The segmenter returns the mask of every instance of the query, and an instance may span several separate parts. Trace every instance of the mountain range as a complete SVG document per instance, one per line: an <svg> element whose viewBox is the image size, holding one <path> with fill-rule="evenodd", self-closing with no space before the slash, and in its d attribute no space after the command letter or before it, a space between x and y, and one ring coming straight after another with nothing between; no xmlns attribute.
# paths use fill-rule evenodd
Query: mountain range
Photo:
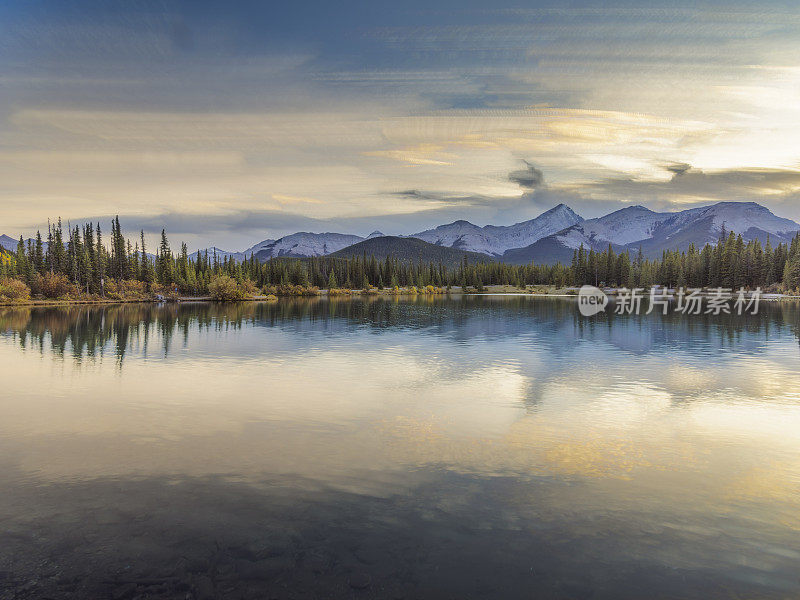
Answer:
<svg viewBox="0 0 800 600"><path fill-rule="evenodd" d="M715 244L724 231L741 234L746 241L758 238L763 244L769 236L773 244L790 241L800 229L800 224L788 219L778 217L766 208L754 202L721 202L713 205L676 212L656 212L639 205L624 208L601 217L582 221L554 234L542 238L525 247L507 251L502 258L507 262L519 264L534 260L541 263L570 262L575 249L582 245L587 249L603 250L610 245L618 252L626 250L638 251L640 247L646 257L659 257L664 250L685 250L692 244L700 248L707 243Z"/></svg>
<svg viewBox="0 0 800 600"><path fill-rule="evenodd" d="M464 220L460 220L406 236L391 236L391 243L363 245L362 241L382 237L378 231L365 238L332 233L297 233L275 240L265 240L234 257L254 255L261 260L277 257L303 257L333 255L367 254L384 255L389 247L399 257L449 262L456 259L454 254L445 259L434 247L444 247L463 252L467 258L483 257L515 264L533 262L551 264L557 262L570 263L574 250L582 246L602 251L610 245L617 251L641 249L647 257L659 257L664 250L686 250L691 243L700 248L707 243L715 244L724 231L740 233L745 240L758 239L763 243L770 237L773 245L790 241L800 229L798 222L774 215L769 209L754 202L722 202L711 205L674 212L657 212L640 205L627 207L598 218L584 219L565 204L560 204L533 219L507 226L486 225L482 227ZM430 245L427 249L416 242L404 241L413 239L421 240Z"/></svg>
<svg viewBox="0 0 800 600"><path fill-rule="evenodd" d="M465 257L471 260L501 260L511 264L570 262L574 251L582 245L587 249L603 250L610 245L617 251L641 251L648 257L659 257L664 250L685 250L692 244L700 248L707 243L715 244L724 231L741 234L746 241L758 238L763 244L769 237L773 244L790 241L800 230L800 223L776 216L769 209L754 202L721 202L712 205L675 212L657 212L640 205L627 207L598 218L584 219L565 204L560 204L533 219L507 226L486 225L482 227L462 220L405 236L385 236L378 230L366 237L348 234L299 232L276 239L267 239L242 251L232 252L213 247L195 252L194 257L206 252L220 259L244 260L253 256L262 261L280 257L345 256L366 254L381 257L391 254L401 259L456 263ZM0 246L14 252L18 241L7 235L1 235Z"/></svg>

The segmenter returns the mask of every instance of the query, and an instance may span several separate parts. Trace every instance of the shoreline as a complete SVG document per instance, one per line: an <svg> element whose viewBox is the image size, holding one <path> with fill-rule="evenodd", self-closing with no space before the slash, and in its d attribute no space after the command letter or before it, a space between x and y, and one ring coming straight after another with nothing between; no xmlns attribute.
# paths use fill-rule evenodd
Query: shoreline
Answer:
<svg viewBox="0 0 800 600"><path fill-rule="evenodd" d="M271 302L288 298L344 298L348 299L370 297L450 296L451 294L469 296L520 296L573 298L577 297L579 288L563 288L544 291L536 286L530 286L526 291L510 286L486 286L484 291L465 291L455 288L443 293L426 293L412 292L406 289L396 290L352 290L346 293L328 294L328 290L319 290L318 294L277 296L261 295L234 301L216 301L210 296L186 296L167 302L163 300L151 299L35 299L20 302L0 302L0 307L5 308L55 307L62 306L97 306L127 304L174 304L192 302ZM761 301L783 301L800 300L800 295L780 293L762 293ZM607 288L602 291L612 298L618 296L619 288ZM668 291L663 298L675 299L675 291ZM701 297L713 296L713 292L701 291ZM643 299L648 298L648 294L642 294ZM746 291L748 297L753 291Z"/></svg>

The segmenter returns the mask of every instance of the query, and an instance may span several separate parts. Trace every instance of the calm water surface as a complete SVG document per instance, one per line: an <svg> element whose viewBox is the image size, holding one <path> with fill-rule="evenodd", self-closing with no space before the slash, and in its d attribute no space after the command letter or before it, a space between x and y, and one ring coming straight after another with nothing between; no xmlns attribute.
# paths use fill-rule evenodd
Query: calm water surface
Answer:
<svg viewBox="0 0 800 600"><path fill-rule="evenodd" d="M755 317L578 316L573 300L523 297L459 297L409 300L296 300L271 303L0 309L0 598L798 598L800 591L800 308L794 303L769 304Z"/></svg>

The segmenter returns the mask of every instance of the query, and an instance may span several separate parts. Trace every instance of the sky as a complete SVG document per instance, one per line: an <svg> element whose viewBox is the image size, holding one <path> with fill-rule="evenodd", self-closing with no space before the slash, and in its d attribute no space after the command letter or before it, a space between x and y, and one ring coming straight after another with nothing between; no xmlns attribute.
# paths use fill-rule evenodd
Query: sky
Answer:
<svg viewBox="0 0 800 600"><path fill-rule="evenodd" d="M458 219L503 225L530 219L563 201L587 219L636 203L667 212L725 200L758 201L780 215L800 221L800 6L795 2L588 3L418 2L228 2L144 0L90 2L5 0L0 13L0 233L29 235L59 216L69 222L98 221L109 229L111 216L120 215L124 232L132 236L142 227L151 236L165 228L172 239L236 250L295 231L409 234Z"/></svg>

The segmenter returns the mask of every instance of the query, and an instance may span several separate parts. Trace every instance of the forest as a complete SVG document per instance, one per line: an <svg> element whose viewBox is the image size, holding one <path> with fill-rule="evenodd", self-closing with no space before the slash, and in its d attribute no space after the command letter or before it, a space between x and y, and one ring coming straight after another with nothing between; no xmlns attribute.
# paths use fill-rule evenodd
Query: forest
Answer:
<svg viewBox="0 0 800 600"><path fill-rule="evenodd" d="M159 244L150 255L142 231L134 242L124 237L118 217L113 219L107 244L99 224L91 223L64 230L60 219L49 226L45 240L40 233L27 242L20 238L15 252L0 253L0 299L7 301L35 298L135 300L150 298L155 294L170 296L207 296L232 285L231 300L260 293L298 293L316 288L333 289L438 288L460 287L482 291L487 285L546 285L561 288L586 284L646 289L656 284L672 287L722 287L789 291L800 289L800 236L773 247L769 239L744 241L741 235L724 231L716 244L664 252L659 259L646 259L641 251L616 253L610 246L601 252L581 247L575 251L571 264L541 264L511 265L493 261L471 262L466 258L456 266L446 266L440 262L404 261L392 256L277 258L262 262L253 257L240 262L205 252L190 256L185 242L174 252L164 230Z"/></svg>

